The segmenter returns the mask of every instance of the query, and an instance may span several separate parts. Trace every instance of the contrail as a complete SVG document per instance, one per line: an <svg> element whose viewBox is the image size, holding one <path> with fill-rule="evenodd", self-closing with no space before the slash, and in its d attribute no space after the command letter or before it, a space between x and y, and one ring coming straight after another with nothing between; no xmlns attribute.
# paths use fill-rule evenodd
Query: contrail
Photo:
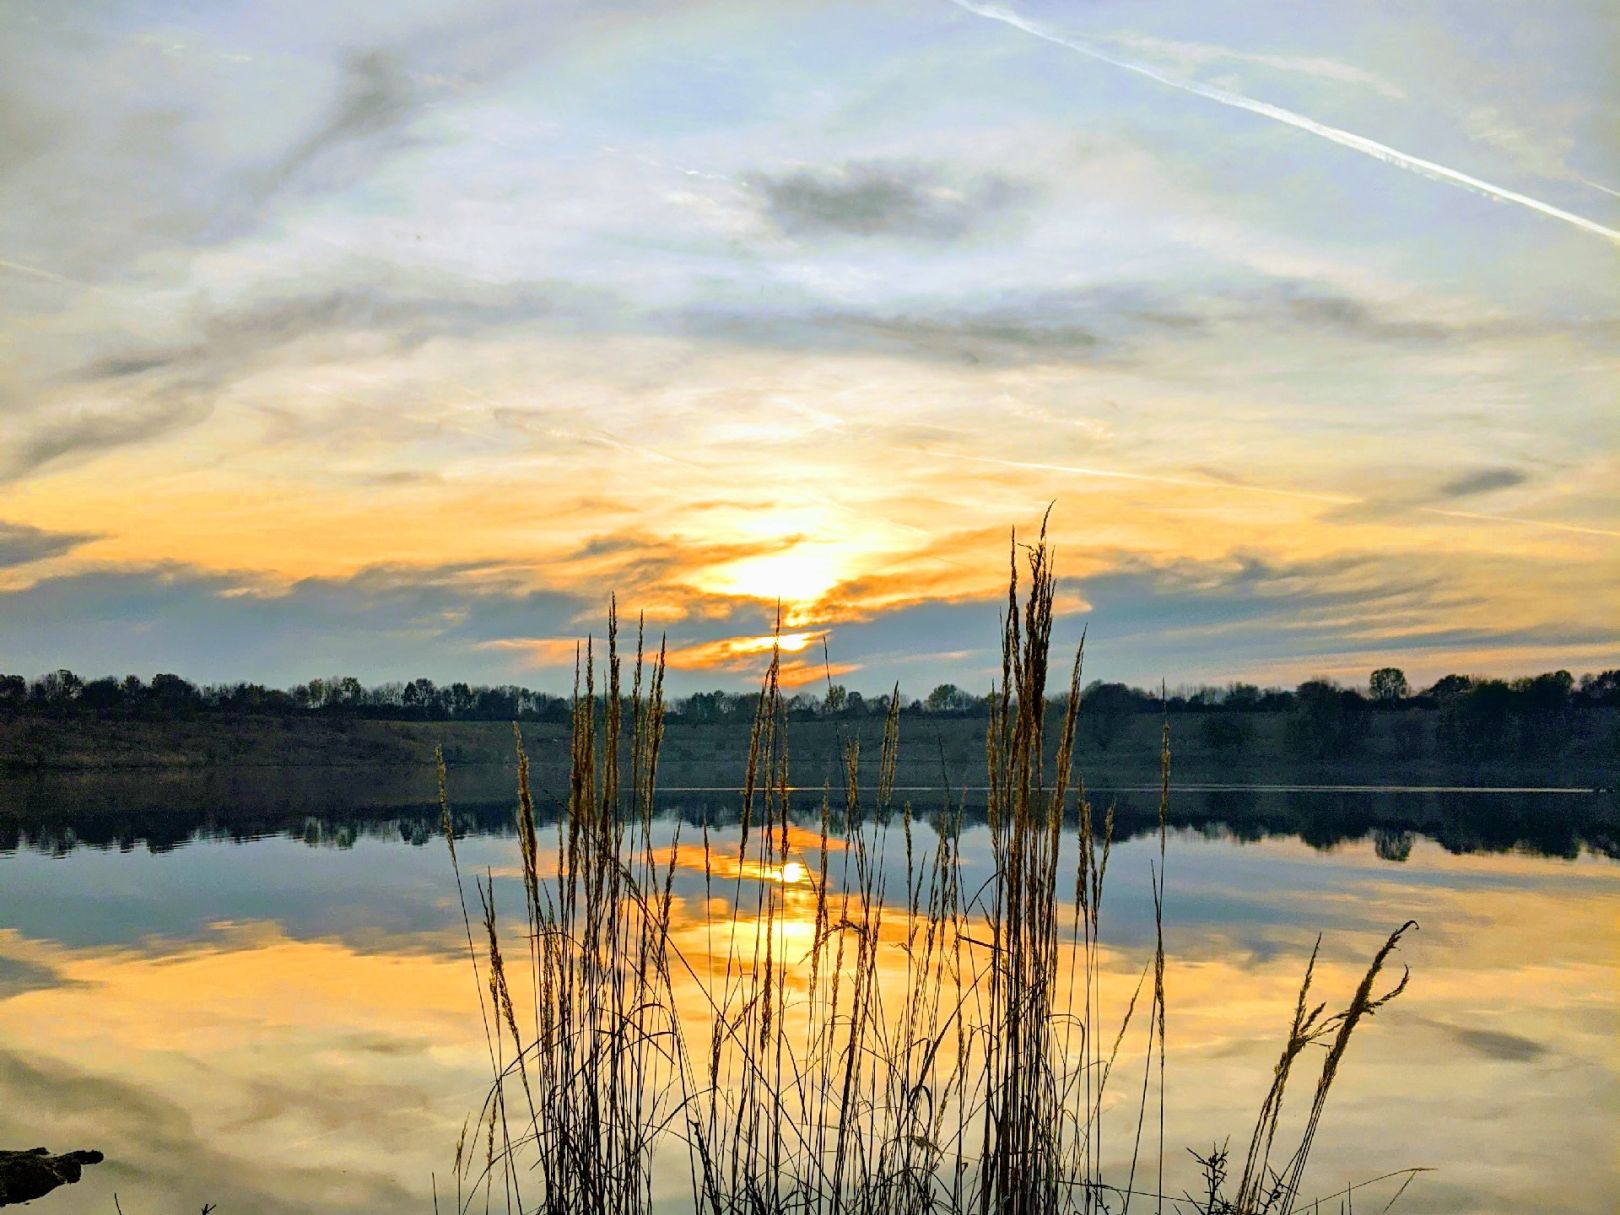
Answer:
<svg viewBox="0 0 1620 1215"><path fill-rule="evenodd" d="M1014 468L1054 472L1100 479L1133 481L1320 502L1335 505L1361 505L1365 500L1359 497L1221 481L1213 478L1194 478L1169 475L1141 473L1030 461L1019 461L924 448L925 453L963 461Z"/></svg>
<svg viewBox="0 0 1620 1215"><path fill-rule="evenodd" d="M37 277L46 280L81 288L94 289L92 285L45 269L0 258L0 269Z"/></svg>
<svg viewBox="0 0 1620 1215"><path fill-rule="evenodd" d="M1493 200L1514 203L1620 244L1620 231L1531 197L1480 179L1432 161L1406 153L1366 137L1318 121L1278 106L1196 81L1178 79L1149 66L1106 53L1087 42L1055 32L1004 8L979 4L969 0L949 0L959 8L983 18L999 21L1030 35L1179 90L1280 122L1430 179L1457 185Z"/></svg>
<svg viewBox="0 0 1620 1215"><path fill-rule="evenodd" d="M1310 501L1342 506L1374 505L1374 500L1363 497L1221 481L1216 479L1130 472L1032 461L1019 461L925 448L924 453L955 460L1013 468L1052 472L1092 478L1141 482ZM1473 521L1508 524L1573 534L1620 539L1620 531L1514 516L1462 511L1435 507L1417 506L1412 509L1420 513Z"/></svg>
<svg viewBox="0 0 1620 1215"><path fill-rule="evenodd" d="M1614 538L1620 538L1620 531L1600 528L1558 523L1522 517L1469 512L1429 507L1417 507L1423 513L1475 521L1498 522L1575 534Z"/></svg>

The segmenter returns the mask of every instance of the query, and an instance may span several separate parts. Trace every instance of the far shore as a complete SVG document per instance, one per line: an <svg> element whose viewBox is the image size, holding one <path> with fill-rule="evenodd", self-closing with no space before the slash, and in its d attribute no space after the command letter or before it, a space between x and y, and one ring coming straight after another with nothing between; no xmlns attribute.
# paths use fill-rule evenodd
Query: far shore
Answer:
<svg viewBox="0 0 1620 1215"><path fill-rule="evenodd" d="M451 767L511 766L514 754L511 723L483 721L422 722L356 718L237 716L163 720L85 717L55 718L0 715L0 771L13 773L350 768L377 770L431 768L437 746ZM1505 747L1489 757L1451 755L1439 735L1439 712L1417 709L1377 715L1355 747L1328 754L1303 754L1287 713L1250 713L1241 738L1214 736L1195 713L1170 716L1173 778L1177 787L1301 785L1603 789L1620 785L1620 710L1601 708L1573 714L1554 738ZM984 723L971 716L907 715L900 726L906 740L898 781L910 786L963 788L983 782ZM747 746L747 722L691 723L672 717L667 723L661 766L664 786L721 786L733 781ZM1077 760L1088 786L1125 788L1157 781L1161 715L1137 712L1112 726L1106 738L1082 734ZM841 755L846 745L859 743L863 767L876 762L881 722L819 719L789 722L792 781L802 787L841 786ZM540 720L519 725L538 776L567 762L566 724Z"/></svg>

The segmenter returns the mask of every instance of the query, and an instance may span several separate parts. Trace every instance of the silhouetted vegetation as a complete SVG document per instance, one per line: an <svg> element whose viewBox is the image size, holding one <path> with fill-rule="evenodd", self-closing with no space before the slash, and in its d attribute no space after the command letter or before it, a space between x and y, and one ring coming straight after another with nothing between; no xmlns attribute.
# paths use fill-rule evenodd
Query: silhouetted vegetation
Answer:
<svg viewBox="0 0 1620 1215"><path fill-rule="evenodd" d="M1327 679L1310 679L1293 690L1235 682L1221 687L1203 685L1161 693L1114 682L1093 681L1082 691L1087 710L1081 737L1106 751L1132 716L1288 713L1294 717L1297 745L1309 754L1354 748L1366 733L1367 714L1436 709L1444 715L1441 742L1460 753L1486 752L1556 731L1571 712L1620 705L1620 669L1575 677L1563 670L1507 680L1453 674L1420 691L1413 691L1399 668L1373 670L1366 691ZM15 674L0 675L0 713L172 720L209 716L309 716L411 721L570 721L570 698L515 685L437 684L425 678L367 686L352 676L319 677L285 690L252 683L198 685L172 673L86 679L64 668L31 680ZM833 684L822 694L802 693L784 698L784 713L789 721L882 719L889 714L892 692L870 696ZM760 693L716 690L671 699L667 709L672 720L701 724L753 722ZM990 700L947 682L920 699L900 695L902 716L985 720ZM1047 712L1060 712L1054 699Z"/></svg>
<svg viewBox="0 0 1620 1215"><path fill-rule="evenodd" d="M1098 784L1149 783L1151 739L1169 719L1186 779L1193 782L1613 787L1620 782L1620 711L1612 672L1578 681L1558 672L1512 681L1451 676L1418 694L1380 699L1319 679L1288 692L1242 684L1163 696L1114 682L1089 685L1075 742ZM536 738L561 737L568 728L566 702L525 688L431 688L423 681L368 690L356 681L316 681L275 697L235 689L196 688L175 677L122 681L114 701L109 680L81 684L65 672L32 684L11 677L7 707L0 707L0 770L119 768L369 766L378 770L431 764L434 745L441 745L451 766L512 763L503 728L516 719ZM900 781L905 784L979 784L984 742L985 707L955 685L944 685L920 701L900 696L898 712L923 743L902 756ZM735 779L726 766L757 714L758 695L716 691L692 694L667 706L667 763L681 785L718 785ZM784 715L796 728L796 767L807 785L840 780L839 736L873 738L890 710L892 693L868 698L834 684L825 694L784 696ZM1062 712L1050 702L1045 715L1055 723Z"/></svg>
<svg viewBox="0 0 1620 1215"><path fill-rule="evenodd" d="M462 681L440 686L425 678L367 686L352 676L316 678L285 691L252 683L197 685L174 674L158 673L148 682L135 675L86 680L65 668L31 681L17 675L0 675L0 712L31 713L54 716L90 715L121 716L152 720L186 719L201 716L324 716L416 721L568 721L569 699L519 686L470 686Z"/></svg>

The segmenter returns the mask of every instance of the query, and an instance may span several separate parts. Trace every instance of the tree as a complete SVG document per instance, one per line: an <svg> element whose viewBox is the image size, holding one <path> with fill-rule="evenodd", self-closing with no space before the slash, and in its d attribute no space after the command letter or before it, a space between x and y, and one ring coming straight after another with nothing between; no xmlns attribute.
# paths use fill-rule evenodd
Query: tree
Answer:
<svg viewBox="0 0 1620 1215"><path fill-rule="evenodd" d="M829 685L822 703L821 710L825 715L836 715L841 713L848 707L848 692L844 685Z"/></svg>
<svg viewBox="0 0 1620 1215"><path fill-rule="evenodd" d="M1466 694L1474 685L1474 680L1468 676L1456 674L1449 674L1436 681L1426 694L1429 698L1440 704L1448 703Z"/></svg>
<svg viewBox="0 0 1620 1215"><path fill-rule="evenodd" d="M1517 681L1514 687L1524 700L1526 709L1533 712L1555 714L1561 713L1567 708L1574 686L1573 676L1566 670L1560 670Z"/></svg>
<svg viewBox="0 0 1620 1215"><path fill-rule="evenodd" d="M104 711L118 709L122 703L121 687L118 681L111 677L104 677L86 683L82 688L79 699L81 706L98 711Z"/></svg>
<svg viewBox="0 0 1620 1215"><path fill-rule="evenodd" d="M28 693L28 682L22 675L6 674L0 676L0 705L13 707L20 706L26 701Z"/></svg>
<svg viewBox="0 0 1620 1215"><path fill-rule="evenodd" d="M1253 710L1259 707L1261 700L1261 689L1256 685L1239 682L1234 682L1228 686L1221 702L1224 708L1243 711Z"/></svg>
<svg viewBox="0 0 1620 1215"><path fill-rule="evenodd" d="M470 712L473 706L473 694L471 688L464 682L457 681L451 684L447 690L447 708L450 715L456 718L463 718Z"/></svg>
<svg viewBox="0 0 1620 1215"><path fill-rule="evenodd" d="M1580 695L1587 704L1596 707L1620 704L1620 670L1611 669L1600 673L1583 675L1580 681Z"/></svg>
<svg viewBox="0 0 1620 1215"><path fill-rule="evenodd" d="M1371 673L1369 684L1370 693L1373 700L1382 704L1394 704L1409 698L1411 691L1406 676L1401 669L1393 667L1381 667Z"/></svg>
<svg viewBox="0 0 1620 1215"><path fill-rule="evenodd" d="M1107 751L1123 732L1131 717L1142 705L1143 698L1131 688L1121 683L1107 683L1095 682L1083 692L1079 719L1084 735L1101 750Z"/></svg>
<svg viewBox="0 0 1620 1215"><path fill-rule="evenodd" d="M83 685L83 679L70 670L64 668L41 677L33 686L33 699L48 706L60 706L68 704L77 698Z"/></svg>
<svg viewBox="0 0 1620 1215"><path fill-rule="evenodd" d="M432 680L417 677L405 685L401 692L401 703L405 708L419 712L426 717L431 717L437 708L437 690Z"/></svg>
<svg viewBox="0 0 1620 1215"><path fill-rule="evenodd" d="M517 714L517 700L511 687L488 688L480 687L472 692L470 712L476 718L483 720L498 720L511 721Z"/></svg>
<svg viewBox="0 0 1620 1215"><path fill-rule="evenodd" d="M1518 703L1520 753L1525 758L1554 759L1567 744L1568 721L1575 681L1568 670L1559 670L1515 681L1513 687Z"/></svg>
<svg viewBox="0 0 1620 1215"><path fill-rule="evenodd" d="M1267 712L1287 712L1293 709L1295 702L1294 693L1286 689L1273 687L1265 689L1261 694L1258 702L1255 707L1260 711Z"/></svg>
<svg viewBox="0 0 1620 1215"><path fill-rule="evenodd" d="M343 676L328 682L328 703L347 708L357 707L362 701L364 696L364 688L355 676Z"/></svg>
<svg viewBox="0 0 1620 1215"><path fill-rule="evenodd" d="M188 709L201 703L197 688L187 680L175 674L159 673L153 677L150 686L150 697L154 704L164 709L173 710Z"/></svg>
<svg viewBox="0 0 1620 1215"><path fill-rule="evenodd" d="M1341 688L1330 680L1316 679L1300 685L1295 694L1295 706L1287 727L1288 738L1294 749L1316 759L1324 759L1357 749L1366 738L1367 726L1364 700L1357 692Z"/></svg>
<svg viewBox="0 0 1620 1215"><path fill-rule="evenodd" d="M1505 750L1516 698L1512 688L1503 680L1486 679L1477 681L1470 680L1466 690L1440 699L1441 714L1437 734L1442 743L1454 756L1480 759L1499 758Z"/></svg>
<svg viewBox="0 0 1620 1215"><path fill-rule="evenodd" d="M1415 760L1423 757L1427 749L1427 733L1424 723L1425 714L1415 711L1407 711L1393 715L1390 733L1396 755L1403 760Z"/></svg>
<svg viewBox="0 0 1620 1215"><path fill-rule="evenodd" d="M1203 715L1200 727L1201 736L1206 746L1223 758L1231 760L1247 750L1252 739L1252 728L1247 718L1236 713L1219 712Z"/></svg>
<svg viewBox="0 0 1620 1215"><path fill-rule="evenodd" d="M971 697L954 684L947 683L936 686L929 694L925 702L925 707L928 712L935 713L960 712L965 710L971 702Z"/></svg>

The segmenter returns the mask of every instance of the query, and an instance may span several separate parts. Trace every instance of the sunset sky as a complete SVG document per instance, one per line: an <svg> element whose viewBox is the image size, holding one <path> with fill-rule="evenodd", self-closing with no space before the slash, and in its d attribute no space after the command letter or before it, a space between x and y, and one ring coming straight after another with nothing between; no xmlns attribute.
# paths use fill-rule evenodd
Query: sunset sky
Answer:
<svg viewBox="0 0 1620 1215"><path fill-rule="evenodd" d="M0 4L0 668L293 682L330 673L567 687L576 637L600 629L609 589L670 637L675 691L754 680L780 598L794 679L823 679L822 636L838 679L861 689L990 684L1010 527L1032 532L1049 502L1063 580L1063 639L1089 626L1087 675L1138 682L1356 680L1389 661L1413 676L1620 666L1620 12L1601 1L1541 5L979 2L551 3L32 4Z"/></svg>

